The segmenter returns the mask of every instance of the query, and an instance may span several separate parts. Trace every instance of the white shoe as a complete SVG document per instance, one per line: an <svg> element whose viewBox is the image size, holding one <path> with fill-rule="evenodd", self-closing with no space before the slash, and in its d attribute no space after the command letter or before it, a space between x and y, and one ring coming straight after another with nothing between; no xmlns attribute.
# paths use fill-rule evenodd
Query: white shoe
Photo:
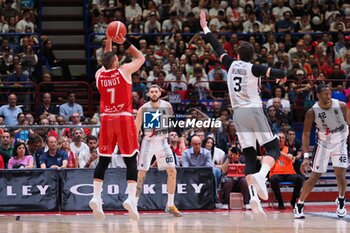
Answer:
<svg viewBox="0 0 350 233"><path fill-rule="evenodd" d="M134 199L128 198L123 202L123 206L127 211L128 209L129 215L129 216L132 220L139 221L139 213L138 213L136 201L132 200Z"/></svg>
<svg viewBox="0 0 350 233"><path fill-rule="evenodd" d="M259 198L256 196L252 196L254 197L251 197L250 201L250 205L249 203L251 209L253 213L265 213L261 205Z"/></svg>
<svg viewBox="0 0 350 233"><path fill-rule="evenodd" d="M345 207L345 198L344 201L342 208L341 209L340 204L338 198L336 200L337 209L336 212L339 218L342 218L346 216L347 212L346 208Z"/></svg>
<svg viewBox="0 0 350 233"><path fill-rule="evenodd" d="M101 199L93 198L92 198L89 203L89 207L93 210L93 215L96 220L103 220L105 219L105 215L103 211L102 205L103 203Z"/></svg>
<svg viewBox="0 0 350 233"><path fill-rule="evenodd" d="M246 204L245 207L246 210L252 210L252 209L250 205L251 204Z"/></svg>
<svg viewBox="0 0 350 233"><path fill-rule="evenodd" d="M298 202L295 206L294 211L294 218L297 219L304 219L305 217L303 209L304 209L304 204L300 204Z"/></svg>
<svg viewBox="0 0 350 233"><path fill-rule="evenodd" d="M264 200L268 200L268 195L267 188L265 182L265 177L260 177L262 176L258 173L254 173L256 174L251 175L251 181L252 183L255 187L257 191L258 196L262 199Z"/></svg>
<svg viewBox="0 0 350 233"><path fill-rule="evenodd" d="M222 205L221 209L228 210L229 208L228 204L222 204Z"/></svg>

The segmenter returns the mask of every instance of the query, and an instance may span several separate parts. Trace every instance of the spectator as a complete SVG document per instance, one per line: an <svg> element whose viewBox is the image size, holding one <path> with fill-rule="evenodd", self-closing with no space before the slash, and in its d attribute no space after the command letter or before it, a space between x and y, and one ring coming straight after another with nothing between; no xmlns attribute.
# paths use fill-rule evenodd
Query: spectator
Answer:
<svg viewBox="0 0 350 233"><path fill-rule="evenodd" d="M350 51L345 54L345 58L343 62L341 64L341 70L344 71L347 81L350 79ZM347 87L349 86L348 84Z"/></svg>
<svg viewBox="0 0 350 233"><path fill-rule="evenodd" d="M207 95L210 91L208 80L203 74L203 66L199 63L197 63L194 67L194 78L193 78L189 80L189 84L192 84L194 88L198 93L199 95L199 99L204 100L208 99L207 98Z"/></svg>
<svg viewBox="0 0 350 233"><path fill-rule="evenodd" d="M171 12L175 11L177 14L178 15L183 14L185 17L188 16L189 13L192 12L191 6L188 4L186 4L185 0L180 0L178 1L174 1L174 3L172 7L170 8L169 12Z"/></svg>
<svg viewBox="0 0 350 233"><path fill-rule="evenodd" d="M15 139L15 143L20 142L21 142L27 143L28 137L34 134L34 133L32 129L25 128L21 128L21 126L26 126L30 125L27 123L29 123L27 119L25 119L25 114L23 113L19 113L19 114L17 117L19 124L19 128L15 130L14 131Z"/></svg>
<svg viewBox="0 0 350 233"><path fill-rule="evenodd" d="M169 31L173 28L175 28L177 32L182 30L182 24L180 20L179 22L177 15L175 11L168 14L170 18L163 21L162 26L162 31L163 33L167 32L171 32Z"/></svg>
<svg viewBox="0 0 350 233"><path fill-rule="evenodd" d="M147 87L144 82L140 81L140 71L136 72L131 75L132 77L132 90L133 92L137 92L142 99L145 97L147 91Z"/></svg>
<svg viewBox="0 0 350 233"><path fill-rule="evenodd" d="M186 150L186 147L183 136L179 137L178 133L174 131L170 131L169 134L169 139L168 137L170 147L173 153L176 157L175 162L176 160L176 166L180 166L182 162L182 155L185 150Z"/></svg>
<svg viewBox="0 0 350 233"><path fill-rule="evenodd" d="M70 118L72 127L73 126L76 126L76 128L80 128L79 126L83 125L82 124L80 118L81 120L81 117L79 113L73 113ZM72 128L65 128L62 135L67 137L70 138L71 138L72 134ZM91 134L90 129L88 128L81 128L86 136L90 136Z"/></svg>
<svg viewBox="0 0 350 233"><path fill-rule="evenodd" d="M236 134L236 129L233 121L231 120L230 120L227 125L226 129L223 133L219 135L218 140L218 147L224 151L227 154L230 147L238 143L238 138Z"/></svg>
<svg viewBox="0 0 350 233"><path fill-rule="evenodd" d="M293 156L287 145L285 147L285 133L278 133L279 141L281 152L280 157L276 161L275 165L271 168L270 173L270 180L272 189L278 202L278 209L283 209L285 208L280 189L279 184L281 182L293 182L294 186L293 193L291 201L291 206L294 208L296 202L296 198L300 196L299 195L302 185L303 181L303 177L295 172L293 165Z"/></svg>
<svg viewBox="0 0 350 233"><path fill-rule="evenodd" d="M296 137L296 132L295 130L290 128L287 132L287 135L286 146L288 146L293 156L293 166L296 173L301 175L300 166L303 160L302 152L301 147L301 143Z"/></svg>
<svg viewBox="0 0 350 233"><path fill-rule="evenodd" d="M13 5L14 0L5 0L4 4L4 8L2 8L1 15L1 22L4 24L9 24L9 21L11 17L15 17L15 22L16 24L19 20L19 13L17 9L12 8L12 3Z"/></svg>
<svg viewBox="0 0 350 233"><path fill-rule="evenodd" d="M291 33L295 32L295 24L292 20L292 12L290 11L286 11L283 13L284 19L277 20L276 27L276 32L283 33Z"/></svg>
<svg viewBox="0 0 350 233"><path fill-rule="evenodd" d="M48 147L48 151L41 155L40 158L40 166L42 169L49 168L56 168L54 169L66 168L68 163L68 153L62 150L58 150L58 143L56 138L52 136L49 136L47 140Z"/></svg>
<svg viewBox="0 0 350 233"><path fill-rule="evenodd" d="M284 89L280 86L275 86L272 91L272 94L273 98L269 99L266 106L267 108L273 104L273 99L277 97L280 98L282 106L282 108L285 112L287 114L289 113L291 109L290 105L290 101L284 98L285 96Z"/></svg>
<svg viewBox="0 0 350 233"><path fill-rule="evenodd" d="M4 130L4 131L1 136L0 155L2 156L4 164L6 169L8 165L8 162L12 156L14 147L13 146L13 137L12 133L9 132L11 131Z"/></svg>
<svg viewBox="0 0 350 233"><path fill-rule="evenodd" d="M60 105L60 114L58 115L64 116L66 120L69 120L73 113L79 113L82 118L84 115L83 111L83 107L75 102L76 101L76 97L75 92L71 91L67 93L67 99L68 99L67 103Z"/></svg>
<svg viewBox="0 0 350 233"><path fill-rule="evenodd" d="M205 113L207 112L207 107L203 104L200 102L200 96L198 92L199 91L191 91L190 94L190 101L187 105L186 107L187 109L196 108Z"/></svg>
<svg viewBox="0 0 350 233"><path fill-rule="evenodd" d="M51 67L60 67L62 68L63 78L66 80L71 80L71 75L68 64L64 61L57 59L52 49L52 44L51 40L47 39L43 41L43 52L44 62L48 64Z"/></svg>
<svg viewBox="0 0 350 233"><path fill-rule="evenodd" d="M284 13L290 11L288 12L292 12L292 10L288 7L284 6L284 0L278 0L277 2L277 6L272 9L272 14L274 17L276 21L281 20L283 20L285 16Z"/></svg>
<svg viewBox="0 0 350 233"><path fill-rule="evenodd" d="M97 154L98 141L96 137L94 136L89 136L87 139L87 145L89 149L88 151L85 150L80 153L79 156L79 167L82 168L94 168L97 166L98 162L98 152Z"/></svg>
<svg viewBox="0 0 350 233"><path fill-rule="evenodd" d="M34 32L34 24L31 20L31 13L29 9L27 9L23 11L23 19L19 21L18 22L16 25L16 31L20 33L28 32L27 30L26 32L26 28L30 28L30 30L29 32L32 33Z"/></svg>
<svg viewBox="0 0 350 233"><path fill-rule="evenodd" d="M243 24L243 33L253 33L254 31L253 25L256 24L258 25L259 32L261 32L261 24L260 22L256 20L256 17L254 12L250 12L248 16L248 20L246 20Z"/></svg>
<svg viewBox="0 0 350 233"><path fill-rule="evenodd" d="M34 136L33 139L33 143L35 146L35 151L33 152L33 156L35 164L37 168L40 168L40 158L44 153L48 151L48 146L47 146L45 141L46 141L47 136L46 132L42 131L38 131L40 132Z"/></svg>
<svg viewBox="0 0 350 233"><path fill-rule="evenodd" d="M67 159L67 168L78 168L78 161L70 147L69 138L63 136L59 138L58 145L58 150L61 150L66 152L68 156Z"/></svg>
<svg viewBox="0 0 350 233"><path fill-rule="evenodd" d="M157 19L156 13L152 12L151 14L150 12L149 20L146 21L144 27L144 33L152 33L156 31L160 32L161 30L161 24Z"/></svg>
<svg viewBox="0 0 350 233"><path fill-rule="evenodd" d="M84 138L84 131L80 128L75 128L72 133L72 142L70 143L70 147L78 161L80 160L80 154L87 153L89 153L89 148L85 142Z"/></svg>
<svg viewBox="0 0 350 233"><path fill-rule="evenodd" d="M230 198L230 193L233 192L241 192L243 196L243 202L245 206L246 209L251 209L249 204L250 198L250 196L247 182L245 177L232 177L224 176L221 182L221 203L223 204L222 209L228 209L228 206ZM240 155L240 151L235 144L228 151L228 153L223 164L221 168L223 173L223 174L227 175L228 169L229 164L240 164L242 163L242 159Z"/></svg>
<svg viewBox="0 0 350 233"><path fill-rule="evenodd" d="M130 0L130 4L129 5L125 7L125 16L128 23L129 25L133 20L135 18L139 18L140 21L142 17L142 9L139 5L136 0Z"/></svg>
<svg viewBox="0 0 350 233"><path fill-rule="evenodd" d="M33 161L33 157L30 155L28 155L28 150L27 152L26 144L23 142L19 142L18 144L17 142L13 150L13 157L9 160L8 167L9 169L18 168L22 169L23 168L34 168Z"/></svg>
<svg viewBox="0 0 350 233"><path fill-rule="evenodd" d="M216 147L215 143L214 138L207 136L202 142L202 147L210 151L211 155L211 159L213 160L214 166L213 168L217 170L221 173L221 171L222 165L224 161L225 153L224 151L217 147Z"/></svg>
<svg viewBox="0 0 350 233"><path fill-rule="evenodd" d="M18 125L18 122L17 117L19 113L22 113L22 109L20 107L16 106L17 98L18 97L14 94L10 94L8 97L8 105L4 105L0 107L0 116L3 116L5 121L5 125L8 126Z"/></svg>
<svg viewBox="0 0 350 233"><path fill-rule="evenodd" d="M221 180L221 171L218 170L214 168L213 160L212 160L210 152L206 149L202 147L201 146L202 140L199 136L195 135L191 138L191 144L192 148L188 149L183 152L182 159L182 166L185 167L211 167L213 170L214 179L215 191L215 201L218 202L218 196L217 189L218 185L217 181Z"/></svg>
<svg viewBox="0 0 350 233"><path fill-rule="evenodd" d="M224 81L223 74L220 70L215 70L214 78L209 84L210 93L209 94L212 99L217 100L223 100L228 92L227 82Z"/></svg>
<svg viewBox="0 0 350 233"><path fill-rule="evenodd" d="M2 29L2 33L15 33L16 31L16 21L15 17L10 17L9 20L9 22L3 25ZM1 25L1 21L0 23Z"/></svg>
<svg viewBox="0 0 350 233"><path fill-rule="evenodd" d="M341 70L341 68L340 64L335 63L333 66L333 72L326 78L329 79L330 79L330 85L332 89L333 90L338 88L339 85L341 88L342 89L346 88L346 77L344 73L345 72Z"/></svg>
<svg viewBox="0 0 350 233"><path fill-rule="evenodd" d="M38 119L39 118L47 117L51 114L58 115L59 113L59 107L60 106L51 104L51 99L52 101L51 94L46 92L42 95L42 103L37 109L36 115Z"/></svg>
<svg viewBox="0 0 350 233"><path fill-rule="evenodd" d="M103 33L104 35L96 35L95 38L96 42L101 42L105 37L105 34L107 29L108 23L107 25L107 20L104 14L100 14L98 17L98 21L93 26L93 31L94 33L98 33L102 34Z"/></svg>

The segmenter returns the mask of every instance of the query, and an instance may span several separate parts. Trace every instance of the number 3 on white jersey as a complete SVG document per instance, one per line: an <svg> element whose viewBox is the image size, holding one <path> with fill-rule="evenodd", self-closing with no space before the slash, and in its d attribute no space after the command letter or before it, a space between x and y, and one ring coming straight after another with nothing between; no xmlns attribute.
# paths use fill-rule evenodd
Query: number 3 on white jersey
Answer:
<svg viewBox="0 0 350 233"><path fill-rule="evenodd" d="M111 94L111 99L110 103L113 104L115 103L115 89L113 88L108 88L107 91L108 92L112 93Z"/></svg>

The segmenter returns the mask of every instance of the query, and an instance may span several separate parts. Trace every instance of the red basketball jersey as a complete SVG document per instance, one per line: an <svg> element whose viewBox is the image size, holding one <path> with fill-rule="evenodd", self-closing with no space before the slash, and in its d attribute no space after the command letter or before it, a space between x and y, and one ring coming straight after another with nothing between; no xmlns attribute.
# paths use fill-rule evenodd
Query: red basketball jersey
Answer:
<svg viewBox="0 0 350 233"><path fill-rule="evenodd" d="M98 89L100 93L100 113L113 113L128 112L132 113L132 83L127 82L123 75L119 69L115 69L107 70L103 67L97 71L95 76L96 78L96 84Z"/></svg>

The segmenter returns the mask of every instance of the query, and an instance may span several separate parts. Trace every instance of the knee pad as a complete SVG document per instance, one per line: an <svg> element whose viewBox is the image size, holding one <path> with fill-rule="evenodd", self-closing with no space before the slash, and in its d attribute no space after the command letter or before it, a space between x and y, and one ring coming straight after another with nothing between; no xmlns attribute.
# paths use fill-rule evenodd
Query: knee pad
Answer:
<svg viewBox="0 0 350 233"><path fill-rule="evenodd" d="M243 148L243 152L245 159L245 175L247 175L251 174L256 173L256 168L257 152L254 148L254 147Z"/></svg>
<svg viewBox="0 0 350 233"><path fill-rule="evenodd" d="M129 180L137 181L137 164L136 157L137 153L136 153L131 157L125 157L123 158L127 169L126 175L126 179Z"/></svg>
<svg viewBox="0 0 350 233"><path fill-rule="evenodd" d="M102 180L104 180L105 172L107 169L111 161L111 157L100 156L99 159L99 161L95 169L94 174L94 178Z"/></svg>
<svg viewBox="0 0 350 233"><path fill-rule="evenodd" d="M275 138L275 139L265 144L264 145L264 146L266 150L267 155L268 155L274 158L276 162L276 160L280 157L280 150L279 143L277 138Z"/></svg>

